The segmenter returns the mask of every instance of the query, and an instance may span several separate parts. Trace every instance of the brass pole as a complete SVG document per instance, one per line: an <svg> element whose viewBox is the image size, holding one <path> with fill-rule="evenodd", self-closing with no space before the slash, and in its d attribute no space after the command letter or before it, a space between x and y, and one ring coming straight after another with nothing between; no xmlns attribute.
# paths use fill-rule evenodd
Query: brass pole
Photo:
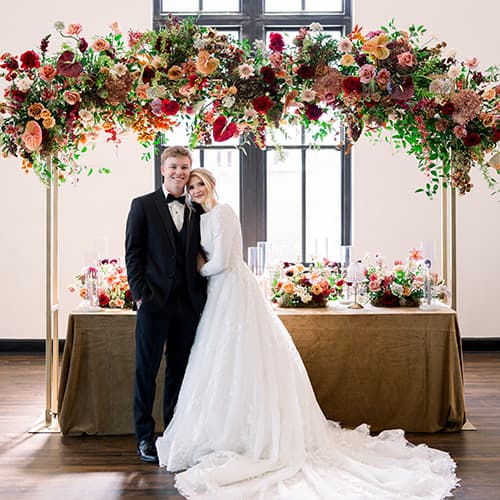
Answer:
<svg viewBox="0 0 500 500"><path fill-rule="evenodd" d="M59 362L59 342L58 333L59 319L58 315L59 309L59 251L59 204L58 181L58 176L57 169L52 168L52 189L53 193L52 202L52 217L53 221L52 228L52 293L51 301L52 323L53 366L52 393L52 401L51 405L52 415L56 417L57 413Z"/></svg>
<svg viewBox="0 0 500 500"><path fill-rule="evenodd" d="M450 214L450 252L451 284L452 301L451 304L452 309L457 310L457 293L456 250L456 189L452 187L450 195L451 199Z"/></svg>
<svg viewBox="0 0 500 500"><path fill-rule="evenodd" d="M442 272L442 276L444 280L447 285L449 284L448 267L448 188L444 187L442 189L441 222L441 256Z"/></svg>

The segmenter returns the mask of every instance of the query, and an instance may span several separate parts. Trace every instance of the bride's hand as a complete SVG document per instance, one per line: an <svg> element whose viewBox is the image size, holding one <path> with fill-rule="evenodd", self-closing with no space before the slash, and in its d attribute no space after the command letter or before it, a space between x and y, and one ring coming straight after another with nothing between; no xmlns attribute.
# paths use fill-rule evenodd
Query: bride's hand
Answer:
<svg viewBox="0 0 500 500"><path fill-rule="evenodd" d="M206 260L204 256L200 253L198 253L197 260L197 270L199 273L201 269L206 262Z"/></svg>

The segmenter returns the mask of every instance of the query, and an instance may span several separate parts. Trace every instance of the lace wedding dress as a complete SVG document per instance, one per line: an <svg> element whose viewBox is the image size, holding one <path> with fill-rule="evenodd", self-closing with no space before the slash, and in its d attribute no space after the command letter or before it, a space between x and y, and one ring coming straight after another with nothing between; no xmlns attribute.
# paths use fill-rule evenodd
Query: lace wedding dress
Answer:
<svg viewBox="0 0 500 500"><path fill-rule="evenodd" d="M457 484L454 462L447 453L423 445L415 446L407 442L401 430L385 431L371 438L367 425L363 425L354 430L342 429L337 423L326 420L317 402L305 368L289 334L262 293L252 273L243 261L240 225L235 213L229 206L219 204L201 217L201 240L209 259L201 273L209 277L207 302L198 329L173 419L157 442L160 464L170 471L185 471L175 475L176 486L185 497L208 500L279 499L373 499L388 500L445 498Z"/></svg>

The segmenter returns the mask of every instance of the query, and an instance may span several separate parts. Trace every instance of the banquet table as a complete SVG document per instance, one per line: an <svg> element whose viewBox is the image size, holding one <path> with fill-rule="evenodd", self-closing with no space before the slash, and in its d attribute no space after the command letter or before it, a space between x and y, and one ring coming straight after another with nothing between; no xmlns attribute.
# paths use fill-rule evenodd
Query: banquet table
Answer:
<svg viewBox="0 0 500 500"><path fill-rule="evenodd" d="M399 427L408 432L458 431L465 422L462 350L456 313L447 307L425 311L415 308L400 308L390 309L366 307L360 311L341 306L314 309L275 309L289 331L306 367L318 401L327 417L351 428L365 422L375 431ZM133 383L136 316L134 312L106 310L98 313L72 312L69 317L60 378L58 409L59 424L63 435L98 434L133 434ZM161 406L163 365L157 379L157 394L154 413L158 431L162 431Z"/></svg>

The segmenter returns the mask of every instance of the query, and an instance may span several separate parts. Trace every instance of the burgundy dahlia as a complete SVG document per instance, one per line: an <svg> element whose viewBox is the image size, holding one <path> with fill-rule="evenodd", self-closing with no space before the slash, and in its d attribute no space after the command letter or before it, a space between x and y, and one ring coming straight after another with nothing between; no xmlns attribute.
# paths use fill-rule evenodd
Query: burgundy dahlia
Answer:
<svg viewBox="0 0 500 500"><path fill-rule="evenodd" d="M281 52L284 50L285 44L284 40L281 34L277 33L272 33L270 34L270 38L269 49L272 51Z"/></svg>
<svg viewBox="0 0 500 500"><path fill-rule="evenodd" d="M481 142L481 138L480 135L474 132L472 132L467 134L462 140L465 146L472 147L477 145Z"/></svg>
<svg viewBox="0 0 500 500"><path fill-rule="evenodd" d="M252 101L253 106L255 110L259 113L264 114L272 107L273 103L269 97L264 95L254 98Z"/></svg>
<svg viewBox="0 0 500 500"><path fill-rule="evenodd" d="M346 94L350 94L354 92L360 93L362 88L361 84L360 79L359 77L350 76L346 78L345 78L342 83L342 87L345 93Z"/></svg>
<svg viewBox="0 0 500 500"><path fill-rule="evenodd" d="M314 121L318 120L323 113L323 110L315 104L308 104L306 108L306 109L305 113L308 119Z"/></svg>
<svg viewBox="0 0 500 500"><path fill-rule="evenodd" d="M313 66L303 64L299 67L297 71L297 75L304 79L309 79L313 78L315 74L315 70Z"/></svg>
<svg viewBox="0 0 500 500"><path fill-rule="evenodd" d="M162 102L162 107L161 105L162 110L166 115L171 116L175 115L180 110L180 106L177 101L171 101L165 98Z"/></svg>
<svg viewBox="0 0 500 500"><path fill-rule="evenodd" d="M261 68L261 74L265 83L270 84L274 83L276 80L276 75L274 69L270 66L265 66Z"/></svg>
<svg viewBox="0 0 500 500"><path fill-rule="evenodd" d="M20 57L23 69L26 70L40 67L40 60L38 54L35 52L31 50L24 52Z"/></svg>
<svg viewBox="0 0 500 500"><path fill-rule="evenodd" d="M443 115L452 115L455 110L455 106L449 101L448 101L440 107L440 110Z"/></svg>

